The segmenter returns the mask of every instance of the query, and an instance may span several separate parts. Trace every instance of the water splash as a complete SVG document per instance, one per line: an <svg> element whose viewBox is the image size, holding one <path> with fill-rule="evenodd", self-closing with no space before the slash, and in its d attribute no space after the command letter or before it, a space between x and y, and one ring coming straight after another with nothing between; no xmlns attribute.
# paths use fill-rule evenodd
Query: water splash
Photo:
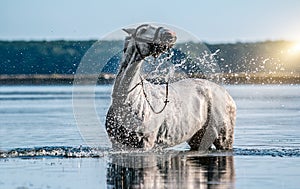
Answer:
<svg viewBox="0 0 300 189"><path fill-rule="evenodd" d="M300 149L243 149L237 148L235 149L234 150L234 155L237 156L264 156L281 157L300 157Z"/></svg>
<svg viewBox="0 0 300 189"><path fill-rule="evenodd" d="M24 158L34 158L43 157L74 158L80 158L89 157L94 158L99 157L103 157L106 151L107 154L107 150L103 149L87 147L69 147L63 146L53 147L46 147L25 148L17 148L7 151L0 151L0 158L17 158L15 157Z"/></svg>
<svg viewBox="0 0 300 189"><path fill-rule="evenodd" d="M110 149L104 148L80 147L75 147L59 146L55 147L47 146L46 147L24 148L17 148L6 151L0 151L0 158L103 158L108 157L112 155L116 155L124 157L127 156L142 156L149 155L160 156L180 154L185 154L191 156L254 156L260 156L283 157L300 157L300 148L294 149L252 149L234 148L233 151L226 151L212 150L206 153L195 151L190 151L187 149L158 150L148 152L136 150L137 151L114 151Z"/></svg>
<svg viewBox="0 0 300 189"><path fill-rule="evenodd" d="M172 83L183 79L190 78L204 78L221 84L222 80L220 79L220 75L222 72L219 66L219 64L216 58L220 52L220 48L212 52L207 48L205 44L200 42L196 43L190 42L176 44L170 51L164 53L157 58L149 57L145 58L145 62L142 67L142 74L144 78L153 83L163 83L167 82Z"/></svg>

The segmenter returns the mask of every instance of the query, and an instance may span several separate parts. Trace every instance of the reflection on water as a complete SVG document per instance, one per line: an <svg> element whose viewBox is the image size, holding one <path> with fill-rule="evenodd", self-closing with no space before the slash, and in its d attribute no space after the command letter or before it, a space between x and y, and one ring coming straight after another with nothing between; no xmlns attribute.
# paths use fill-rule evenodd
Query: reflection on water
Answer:
<svg viewBox="0 0 300 189"><path fill-rule="evenodd" d="M160 152L152 154L147 153L141 154L128 153L118 154L81 146L84 142L80 137L73 114L72 101L72 87L60 86L14 86L0 87L0 188L89 188L222 188L299 188L300 182L299 177L300 151L300 126L300 89L299 85L290 86L286 85L277 86L247 85L239 85L235 86L226 86L238 106L237 123L235 130L235 140L233 154L209 154L205 157L197 152L182 151L187 149L176 148L177 152L172 153ZM106 112L110 102L111 86L99 86L96 90L96 100L99 119L104 125Z"/></svg>
<svg viewBox="0 0 300 189"><path fill-rule="evenodd" d="M193 155L185 152L184 154L172 155L171 154L165 155L123 155L115 155L111 157L110 163L108 163L107 174L107 184L108 188L235 188L235 173L233 156L203 156ZM145 167L140 166L145 163Z"/></svg>

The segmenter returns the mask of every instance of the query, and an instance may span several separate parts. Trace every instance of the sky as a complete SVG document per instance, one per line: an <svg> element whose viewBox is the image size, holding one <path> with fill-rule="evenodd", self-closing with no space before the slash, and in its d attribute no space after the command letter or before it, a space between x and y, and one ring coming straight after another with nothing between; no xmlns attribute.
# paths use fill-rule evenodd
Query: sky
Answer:
<svg viewBox="0 0 300 189"><path fill-rule="evenodd" d="M135 23L154 22L169 24L183 29L195 35L202 41L211 43L230 42L251 42L269 40L287 40L300 41L300 0L205 0L207 1L199 0L150 0L146 1L138 0L129 0L125 1L109 0L105 1L97 0L0 0L0 40L49 40L68 39L77 40L100 39L111 32Z"/></svg>

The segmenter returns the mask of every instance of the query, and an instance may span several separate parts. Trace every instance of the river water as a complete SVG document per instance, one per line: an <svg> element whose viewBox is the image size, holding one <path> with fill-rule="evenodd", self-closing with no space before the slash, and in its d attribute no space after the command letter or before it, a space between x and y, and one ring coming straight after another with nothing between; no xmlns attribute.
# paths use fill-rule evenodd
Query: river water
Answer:
<svg viewBox="0 0 300 189"><path fill-rule="evenodd" d="M104 148L97 148L85 146L77 127L73 112L72 95L72 86L6 86L0 87L0 189L24 188L299 188L300 184L300 124L300 87L296 85L237 85L235 86L225 86L236 102L238 110L235 137L234 150L224 152L212 151L207 154L189 151L185 143L167 151L149 152L114 152ZM98 117L103 126L106 112L110 102L111 85L104 85L96 87L96 100Z"/></svg>

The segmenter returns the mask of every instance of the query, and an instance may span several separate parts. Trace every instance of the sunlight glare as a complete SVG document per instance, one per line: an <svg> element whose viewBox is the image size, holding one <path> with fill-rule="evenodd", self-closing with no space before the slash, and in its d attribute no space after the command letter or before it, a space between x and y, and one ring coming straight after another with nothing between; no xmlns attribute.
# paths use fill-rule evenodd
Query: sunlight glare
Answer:
<svg viewBox="0 0 300 189"><path fill-rule="evenodd" d="M292 54L299 54L300 52L300 42L297 43L288 50L289 53Z"/></svg>

